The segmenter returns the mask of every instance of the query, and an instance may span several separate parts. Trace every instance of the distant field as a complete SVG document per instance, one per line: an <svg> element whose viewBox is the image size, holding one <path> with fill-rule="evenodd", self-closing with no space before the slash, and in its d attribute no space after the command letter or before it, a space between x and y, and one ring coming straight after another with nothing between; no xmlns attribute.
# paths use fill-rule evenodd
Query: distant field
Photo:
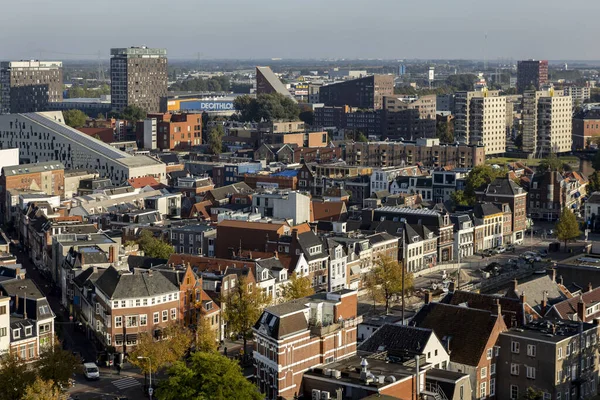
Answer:
<svg viewBox="0 0 600 400"><path fill-rule="evenodd" d="M502 166L508 163L520 162L528 166L536 166L540 163L541 159L526 159L520 158L502 157L492 158L493 159L486 160L486 164L496 164ZM580 161L578 157L574 156L565 156L558 158L566 163L571 164L578 166Z"/></svg>

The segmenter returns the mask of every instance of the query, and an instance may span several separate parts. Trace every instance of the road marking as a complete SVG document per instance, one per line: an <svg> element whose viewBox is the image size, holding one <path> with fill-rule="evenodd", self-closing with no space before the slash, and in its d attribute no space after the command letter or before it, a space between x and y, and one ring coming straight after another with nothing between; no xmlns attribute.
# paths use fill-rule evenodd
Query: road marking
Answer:
<svg viewBox="0 0 600 400"><path fill-rule="evenodd" d="M133 378L129 377L127 377L113 382L113 383L117 388L122 390L128 388L140 385L142 384L137 380Z"/></svg>

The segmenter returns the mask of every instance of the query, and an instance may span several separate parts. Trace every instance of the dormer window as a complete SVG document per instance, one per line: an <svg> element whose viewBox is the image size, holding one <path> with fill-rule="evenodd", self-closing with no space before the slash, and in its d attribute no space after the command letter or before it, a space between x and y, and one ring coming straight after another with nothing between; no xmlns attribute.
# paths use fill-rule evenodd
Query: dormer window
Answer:
<svg viewBox="0 0 600 400"><path fill-rule="evenodd" d="M13 338L16 339L20 338L20 329L13 329Z"/></svg>
<svg viewBox="0 0 600 400"><path fill-rule="evenodd" d="M213 303L212 301L208 301L205 305L205 309L208 311L213 309Z"/></svg>
<svg viewBox="0 0 600 400"><path fill-rule="evenodd" d="M415 243L419 241L419 236L413 236L412 240L414 244Z"/></svg>
<svg viewBox="0 0 600 400"><path fill-rule="evenodd" d="M31 336L32 334L32 327L26 327L25 330L25 336Z"/></svg>

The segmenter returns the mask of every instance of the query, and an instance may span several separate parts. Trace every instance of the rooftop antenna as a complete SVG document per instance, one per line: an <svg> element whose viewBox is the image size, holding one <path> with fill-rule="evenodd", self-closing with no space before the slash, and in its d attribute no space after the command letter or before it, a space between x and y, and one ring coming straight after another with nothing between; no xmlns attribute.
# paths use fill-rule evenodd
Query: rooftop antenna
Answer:
<svg viewBox="0 0 600 400"><path fill-rule="evenodd" d="M487 40L488 34L489 33L485 32L484 41L484 72L487 71L487 66L488 68L487 61Z"/></svg>

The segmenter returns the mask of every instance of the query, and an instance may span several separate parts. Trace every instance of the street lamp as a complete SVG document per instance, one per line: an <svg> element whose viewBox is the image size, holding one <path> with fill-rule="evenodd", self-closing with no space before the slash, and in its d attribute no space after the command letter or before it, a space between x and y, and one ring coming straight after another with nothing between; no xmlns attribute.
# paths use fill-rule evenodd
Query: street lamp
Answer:
<svg viewBox="0 0 600 400"><path fill-rule="evenodd" d="M137 359L147 359L149 362L149 387L148 392L149 394L149 398L152 399L153 390L152 385L152 378L151 363L151 359L148 357L138 356Z"/></svg>

